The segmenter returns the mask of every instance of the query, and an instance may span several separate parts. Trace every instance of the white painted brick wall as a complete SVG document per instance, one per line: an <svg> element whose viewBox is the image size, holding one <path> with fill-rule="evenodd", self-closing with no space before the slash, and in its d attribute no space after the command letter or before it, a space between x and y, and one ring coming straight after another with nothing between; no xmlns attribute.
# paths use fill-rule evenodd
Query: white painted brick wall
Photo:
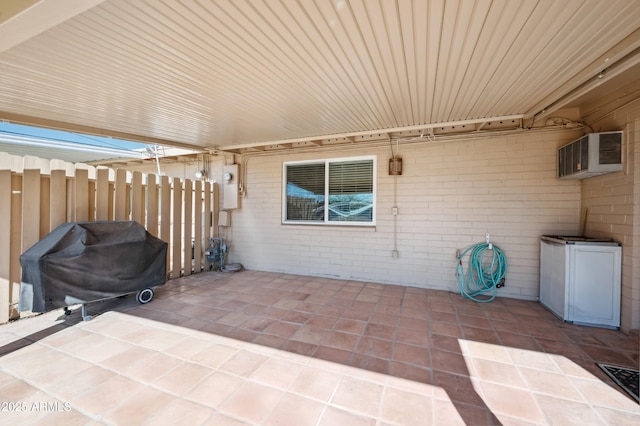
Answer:
<svg viewBox="0 0 640 426"><path fill-rule="evenodd" d="M504 296L533 299L537 297L539 285L539 236L543 234L576 233L579 228L580 206L580 183L556 179L556 148L580 135L574 132L558 131L426 144L401 145L399 153L403 160L403 175L396 178L388 176L387 165L390 154L388 147L372 147L346 152L294 153L252 157L248 163L246 187L247 195L242 201L242 208L233 212L233 238L230 259L252 269L314 275L457 291L455 272L455 252L472 244L484 242L486 231L491 234L493 242L504 250L510 266L505 287L498 292ZM377 226L373 228L351 227L282 225L282 162L352 156L377 154ZM390 212L395 203L398 207L397 226L397 248L400 254L398 259L391 258L394 245L394 218Z"/></svg>
<svg viewBox="0 0 640 426"><path fill-rule="evenodd" d="M629 121L625 131L625 155L623 171L584 180L582 188L582 204L584 209L588 209L586 235L604 238L612 238L622 243L622 253L621 328L625 330L640 328L640 145L640 120ZM633 113L635 117L640 116L640 105Z"/></svg>
<svg viewBox="0 0 640 426"><path fill-rule="evenodd" d="M249 158L247 196L242 201L242 208L232 212L232 228L227 230L231 248L231 259L254 269L408 285L457 291L454 273L456 250L484 240L484 232L490 232L493 241L505 251L510 265L506 286L499 295L532 299L538 296L539 266L539 236L543 234L579 233L581 208L589 207L589 235L611 237L623 243L622 329L640 329L640 142L640 106L629 105L627 113L608 116L595 130L620 128L627 123L627 143L624 171L582 181L563 181L556 179L556 148L582 135L574 132L560 131L425 145L401 145L400 154L403 158L403 175L397 178L398 233L397 240L400 259L392 259L394 221L390 210L394 206L393 179L387 175L388 147L357 151L310 154L292 154ZM287 161L370 154L378 155L377 227L373 228L306 227L281 225L282 162ZM193 177L198 164L175 164L163 165L163 172L176 177ZM221 181L225 159L221 157L211 165L212 178ZM155 173L155 164L149 164L143 171Z"/></svg>

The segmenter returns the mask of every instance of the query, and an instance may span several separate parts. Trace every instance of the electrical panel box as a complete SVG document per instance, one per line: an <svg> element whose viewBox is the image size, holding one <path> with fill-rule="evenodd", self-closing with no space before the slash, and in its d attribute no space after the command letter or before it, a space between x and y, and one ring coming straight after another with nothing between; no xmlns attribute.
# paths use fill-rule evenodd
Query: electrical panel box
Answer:
<svg viewBox="0 0 640 426"><path fill-rule="evenodd" d="M611 132L590 133L562 147L558 151L558 177L562 179L582 179L622 170L622 131Z"/></svg>
<svg viewBox="0 0 640 426"><path fill-rule="evenodd" d="M223 172L224 172L222 185L223 187L223 209L234 209L238 208L239 200L239 167L236 163L232 165L225 165Z"/></svg>
<svg viewBox="0 0 640 426"><path fill-rule="evenodd" d="M218 226L227 227L231 226L230 219L230 213L224 210L219 212L218 217Z"/></svg>

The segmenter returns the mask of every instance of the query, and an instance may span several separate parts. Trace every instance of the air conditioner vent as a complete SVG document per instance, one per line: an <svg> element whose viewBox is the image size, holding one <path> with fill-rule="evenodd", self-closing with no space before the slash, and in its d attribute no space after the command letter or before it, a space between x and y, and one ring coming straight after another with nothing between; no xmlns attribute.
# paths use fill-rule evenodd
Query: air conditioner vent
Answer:
<svg viewBox="0 0 640 426"><path fill-rule="evenodd" d="M586 135L559 148L558 153L558 177L562 179L582 179L622 170L622 131L611 132L591 133Z"/></svg>

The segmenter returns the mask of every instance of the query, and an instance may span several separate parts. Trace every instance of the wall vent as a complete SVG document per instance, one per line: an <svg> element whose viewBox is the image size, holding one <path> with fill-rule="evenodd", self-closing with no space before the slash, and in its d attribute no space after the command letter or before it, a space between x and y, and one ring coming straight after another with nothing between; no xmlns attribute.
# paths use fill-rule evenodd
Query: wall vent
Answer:
<svg viewBox="0 0 640 426"><path fill-rule="evenodd" d="M622 170L622 131L611 132L590 133L563 146L558 150L558 178L565 179L582 179L609 173L617 172Z"/></svg>

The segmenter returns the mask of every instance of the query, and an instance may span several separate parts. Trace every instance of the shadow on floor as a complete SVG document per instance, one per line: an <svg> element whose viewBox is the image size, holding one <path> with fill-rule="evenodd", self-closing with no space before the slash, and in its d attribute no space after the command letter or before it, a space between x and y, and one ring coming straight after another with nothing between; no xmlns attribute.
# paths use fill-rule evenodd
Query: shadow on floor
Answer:
<svg viewBox="0 0 640 426"><path fill-rule="evenodd" d="M613 387L617 387L594 363L605 362L633 367L638 365L638 340L616 331L565 324L535 302L499 298L490 303L476 303L452 293L406 287L249 271L239 273L206 273L172 281L156 292L156 300L147 305L122 305L117 309L129 314L275 348L436 386L444 390L466 423L500 424L476 389L480 386L490 387L471 379L477 377L491 381L509 383L507 376L513 372L513 365L498 357L492 361L475 360L489 355L481 353L507 347L518 351L523 363L531 353L556 355L592 374ZM509 400L509 388L502 397ZM470 361L476 370L470 372Z"/></svg>
<svg viewBox="0 0 640 426"><path fill-rule="evenodd" d="M499 407L500 413L518 416L519 405L534 397L520 389L536 390L536 377L528 377L525 373L538 374L551 364L559 375L569 368L595 376L612 387L618 388L594 363L601 362L632 367L638 366L638 339L616 331L570 325L559 320L535 302L499 298L490 303L476 303L452 293L408 287L251 271L235 273L209 272L170 281L157 289L155 299L144 305L137 304L133 296L93 303L87 306L88 313L95 316L108 311L117 311L159 322L188 328L430 385L444 392L466 424L501 424L491 408ZM0 357L16 351L81 321L80 308L68 316L59 318L62 322L0 347Z"/></svg>

